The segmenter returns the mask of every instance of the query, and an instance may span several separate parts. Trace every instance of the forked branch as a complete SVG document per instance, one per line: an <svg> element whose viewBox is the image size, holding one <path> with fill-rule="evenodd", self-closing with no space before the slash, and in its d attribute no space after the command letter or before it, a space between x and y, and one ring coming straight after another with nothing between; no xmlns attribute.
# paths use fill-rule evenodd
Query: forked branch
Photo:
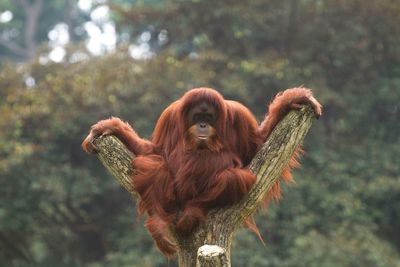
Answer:
<svg viewBox="0 0 400 267"><path fill-rule="evenodd" d="M250 170L257 175L257 181L248 194L243 200L236 204L222 209L213 210L208 213L206 223L197 228L190 236L179 236L175 233L172 233L175 237L179 248L178 252L179 262L179 266L211 266L209 262L219 262L217 266L230 266L230 250L233 232L244 222L244 220L254 212L266 193L270 190L281 174L283 169L288 163L296 148L300 145L312 124L315 117L313 109L309 106L305 106L300 110L291 111L275 128L269 138L256 155L249 166ZM136 196L132 183L131 176L133 171L131 162L134 156L116 137L110 136L98 137L94 142L99 151L98 156L101 161L127 191ZM225 256L220 258L227 262L221 263L221 259L198 260L197 250L202 247L199 253L208 253L202 245L215 245L223 249ZM217 252L217 257L220 257Z"/></svg>

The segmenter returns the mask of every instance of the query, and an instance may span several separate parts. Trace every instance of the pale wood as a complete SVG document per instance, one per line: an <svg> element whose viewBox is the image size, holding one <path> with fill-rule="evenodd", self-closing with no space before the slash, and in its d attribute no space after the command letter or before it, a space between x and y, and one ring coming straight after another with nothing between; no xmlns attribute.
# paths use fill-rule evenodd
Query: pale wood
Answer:
<svg viewBox="0 0 400 267"><path fill-rule="evenodd" d="M196 267L228 267L227 263L228 261L226 257L226 253L225 249L215 245L203 245L198 249L197 256L197 263Z"/></svg>
<svg viewBox="0 0 400 267"><path fill-rule="evenodd" d="M236 204L225 208L212 210L208 213L206 224L199 226L190 236L180 236L176 233L171 233L174 237L178 246L178 259L180 267L190 267L219 266L221 265L206 265L210 263L204 261L199 263L197 255L198 249L204 245L213 245L218 246L224 250L224 261L221 266L231 267L231 244L234 231L243 224L244 220L254 212L267 192L269 191L280 176L284 167L287 165L295 150L301 143L312 124L315 117L312 107L306 106L299 110L291 111L275 128L266 142L251 162L249 169L257 175L257 181L249 193L243 200ZM134 156L131 152L127 150L121 142L115 136L104 136L98 138L94 141L99 150L98 157L107 168L126 190L136 196L130 177L133 171L131 163Z"/></svg>

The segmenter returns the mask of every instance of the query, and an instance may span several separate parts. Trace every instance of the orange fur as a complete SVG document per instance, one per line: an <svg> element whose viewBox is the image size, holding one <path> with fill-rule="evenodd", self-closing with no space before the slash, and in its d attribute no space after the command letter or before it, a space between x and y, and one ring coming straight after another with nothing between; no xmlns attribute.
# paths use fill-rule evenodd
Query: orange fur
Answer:
<svg viewBox="0 0 400 267"><path fill-rule="evenodd" d="M301 104L309 103L313 106L317 116L321 115L321 106L312 95L310 90L305 88L293 88L278 94L269 107L267 116L259 127L252 113L240 103L226 100L215 90L207 88L199 88L191 90L164 110L157 123L150 141L141 139L129 125L116 118L101 121L94 125L90 133L82 145L85 151L95 152L96 148L92 143L93 138L102 134L114 134L137 156L133 161L135 172L132 177L135 189L140 196L139 214L147 213L149 217L145 224L160 250L168 257L172 257L176 248L169 235L169 230L172 226L180 234L188 234L197 226L205 221L208 210L238 202L250 189L257 178L246 168L263 142L267 139L275 126L290 110L299 108ZM205 147L198 148L194 128L191 128L189 115L191 110L204 103L213 107L217 119ZM297 160L301 150L299 148L282 173L282 181L292 182L291 168L300 166ZM279 180L265 198L267 202L272 199L277 200L281 197ZM244 224L260 236L252 218L248 218Z"/></svg>

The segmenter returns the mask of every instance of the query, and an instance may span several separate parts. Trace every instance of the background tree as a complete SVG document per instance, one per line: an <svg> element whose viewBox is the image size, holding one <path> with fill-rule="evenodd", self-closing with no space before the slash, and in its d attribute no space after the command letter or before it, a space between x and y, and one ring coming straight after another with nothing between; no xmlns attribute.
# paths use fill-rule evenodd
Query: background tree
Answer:
<svg viewBox="0 0 400 267"><path fill-rule="evenodd" d="M78 8L76 0L59 1L31 0L19 0L13 1L5 0L0 3L0 10L4 17L5 13L10 18L0 23L0 57L21 61L29 60L35 57L41 45L49 40L48 34L55 25L62 23L66 25L70 41L80 40L85 36L85 32L78 28L84 21L88 19L88 16Z"/></svg>
<svg viewBox="0 0 400 267"><path fill-rule="evenodd" d="M95 160L84 155L79 146L89 126L99 119L114 115L132 122L142 136L149 135L160 112L187 89L205 85L219 89L228 98L239 100L248 106L261 118L272 95L281 90L303 84L311 88L324 105L324 116L313 128L305 141L306 150L310 151L302 161L304 168L295 173L297 183L284 192L284 200L258 215L256 219L267 246L262 246L252 234L244 230L239 232L234 247L232 266L400 266L400 226L400 186L398 156L400 152L400 51L399 44L400 5L398 0L366 1L357 0L337 1L302 0L240 1L204 1L114 1L111 10L119 33L129 32L130 43L123 43L115 52L99 57L88 56L78 61L71 60L79 50L70 49L61 63L44 63L34 57L29 64L2 64L0 68L0 154L0 266L174 266L173 262L167 262L154 248L151 240L136 217L130 198L109 176ZM139 44L151 55L145 60L132 57ZM44 8L58 1L45 1Z"/></svg>

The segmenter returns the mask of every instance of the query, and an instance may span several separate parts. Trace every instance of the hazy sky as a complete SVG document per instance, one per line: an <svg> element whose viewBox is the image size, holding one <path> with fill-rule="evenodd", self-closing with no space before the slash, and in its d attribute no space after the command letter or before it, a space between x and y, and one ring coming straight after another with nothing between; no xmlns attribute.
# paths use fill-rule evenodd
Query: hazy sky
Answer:
<svg viewBox="0 0 400 267"><path fill-rule="evenodd" d="M100 5L93 9L92 10L93 0L80 0L77 5L81 10L90 14L91 21L85 22L83 26L89 38L85 41L87 49L94 55L100 55L108 52L112 52L116 48L117 37L114 24L109 18L109 7L105 5ZM64 23L59 23L50 31L48 35L50 42L50 44L53 48L49 55L49 59L56 62L62 61L66 53L64 47L69 41L68 26ZM96 1L97 5L100 1Z"/></svg>
<svg viewBox="0 0 400 267"><path fill-rule="evenodd" d="M102 55L114 51L116 47L118 37L115 28L114 22L110 20L110 11L105 0L78 0L78 8L89 15L90 20L81 25L82 29L86 32L88 37L85 41L87 50L93 55ZM52 49L49 54L40 56L40 62L44 64L50 60L55 62L59 62L63 61L66 54L65 46L69 43L70 39L67 23L61 22L57 24L48 32L49 44ZM136 43L129 45L129 52L132 57L139 60L149 58L154 55L151 51L150 47L148 43L151 37L149 32L143 32L136 41ZM7 10L0 13L0 23L7 23L13 20L13 13ZM71 61L76 62L87 59L89 55L82 52L75 52L70 58ZM167 38L167 31L159 36L160 42Z"/></svg>

